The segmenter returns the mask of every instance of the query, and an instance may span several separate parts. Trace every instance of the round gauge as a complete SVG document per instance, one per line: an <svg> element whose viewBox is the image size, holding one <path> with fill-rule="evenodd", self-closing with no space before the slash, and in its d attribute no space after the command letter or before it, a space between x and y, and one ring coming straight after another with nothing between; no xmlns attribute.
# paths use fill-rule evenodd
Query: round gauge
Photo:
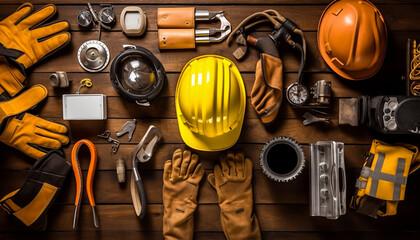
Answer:
<svg viewBox="0 0 420 240"><path fill-rule="evenodd" d="M303 85L298 83L294 83L288 87L286 91L286 97L290 104L295 105L301 105L305 104L308 100L309 98L309 92L307 88Z"/></svg>
<svg viewBox="0 0 420 240"><path fill-rule="evenodd" d="M79 63L85 71L94 72L98 72L104 69L108 65L110 57L109 51L107 47L103 42L96 40L91 40L82 44L79 49L77 54Z"/></svg>
<svg viewBox="0 0 420 240"><path fill-rule="evenodd" d="M89 27L92 23L92 16L90 12L91 11L85 10L81 10L83 11L80 11L77 17L78 24L82 27Z"/></svg>
<svg viewBox="0 0 420 240"><path fill-rule="evenodd" d="M110 24L115 21L115 13L112 8L113 7L105 7L100 10L99 15L101 22L103 22L105 24Z"/></svg>

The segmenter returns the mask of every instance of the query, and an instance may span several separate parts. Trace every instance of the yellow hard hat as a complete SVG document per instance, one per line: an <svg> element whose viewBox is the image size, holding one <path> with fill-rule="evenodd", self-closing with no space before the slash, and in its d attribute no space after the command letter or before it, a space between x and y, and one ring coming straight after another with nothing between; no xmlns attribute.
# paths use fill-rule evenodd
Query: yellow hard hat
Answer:
<svg viewBox="0 0 420 240"><path fill-rule="evenodd" d="M190 60L183 69L178 81L176 89L175 98L176 110L179 128L183 141L192 148L203 151L220 151L229 148L235 144L239 137L243 123L246 103L246 96L244 84L239 71L232 61L224 57L215 55L203 55Z"/></svg>
<svg viewBox="0 0 420 240"><path fill-rule="evenodd" d="M352 80L360 80L369 78L376 74L380 68L384 60L387 46L387 31L384 19L379 10L370 2L366 0L335 0L324 11L321 17L318 28L318 47L323 58L332 70L342 77Z"/></svg>

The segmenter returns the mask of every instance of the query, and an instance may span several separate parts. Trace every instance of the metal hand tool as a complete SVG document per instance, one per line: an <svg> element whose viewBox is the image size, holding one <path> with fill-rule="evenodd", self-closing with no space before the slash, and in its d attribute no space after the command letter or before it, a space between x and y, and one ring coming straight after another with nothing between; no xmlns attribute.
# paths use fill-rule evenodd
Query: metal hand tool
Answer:
<svg viewBox="0 0 420 240"><path fill-rule="evenodd" d="M152 156L154 147L155 147L157 142L162 138L162 134L155 126L151 125L142 139L134 150L131 154L133 172L131 180L131 187L130 185L132 199L134 208L137 216L141 219L143 219L146 213L147 203L146 194L142 180L138 170L138 162L146 162L150 160ZM146 141L149 141L148 145L144 148Z"/></svg>
<svg viewBox="0 0 420 240"><path fill-rule="evenodd" d="M195 29L195 41L198 43L221 42L231 33L231 24L226 18L223 11L196 10L195 15L195 21L209 21L217 19L221 22L220 28L216 29ZM221 34L217 37L212 37L217 33Z"/></svg>
<svg viewBox="0 0 420 240"><path fill-rule="evenodd" d="M323 118L317 117L312 114L308 112L304 112L306 113L302 116L306 119L303 122L304 125L306 126L316 122L329 122L330 124L330 119L326 118Z"/></svg>
<svg viewBox="0 0 420 240"><path fill-rule="evenodd" d="M120 137L127 133L128 133L128 141L131 141L132 137L136 127L136 119L133 119L133 121L128 121L123 125L122 130L123 131L117 131L116 134L117 137Z"/></svg>
<svg viewBox="0 0 420 240"><path fill-rule="evenodd" d="M72 227L75 228L77 227L79 214L81 203L83 191L83 176L78 157L78 154L81 146L86 145L89 149L91 158L90 161L88 172L86 185L86 189L90 205L91 205L92 209L94 224L95 228L99 228L99 223L97 214L95 208L95 203L93 191L93 185L94 175L96 170L97 158L97 154L96 149L93 143L86 139L82 139L75 144L72 150L71 157L72 161L72 165L75 177L76 183L76 190L75 207Z"/></svg>
<svg viewBox="0 0 420 240"><path fill-rule="evenodd" d="M111 134L109 130L106 130L103 134L99 134L98 137L105 139L109 142L113 144L111 148L111 153L116 154L119 148L120 142L117 140L110 137Z"/></svg>
<svg viewBox="0 0 420 240"><path fill-rule="evenodd" d="M222 42L231 32L231 24L226 18L223 11L219 11L197 10L193 7L189 7L185 8L158 8L158 27L159 49L182 49L195 48L196 43L205 43ZM214 20L219 20L221 24L219 28L203 29L196 29L195 21L212 21Z"/></svg>

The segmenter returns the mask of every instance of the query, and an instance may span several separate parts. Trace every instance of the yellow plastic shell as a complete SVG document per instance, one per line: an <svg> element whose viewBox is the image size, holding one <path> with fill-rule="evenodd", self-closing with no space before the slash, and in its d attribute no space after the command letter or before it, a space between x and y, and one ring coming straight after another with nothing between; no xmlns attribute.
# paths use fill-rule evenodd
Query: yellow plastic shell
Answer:
<svg viewBox="0 0 420 240"><path fill-rule="evenodd" d="M197 150L206 151L220 151L229 148L235 144L240 135L245 113L246 101L246 96L244 84L239 71L232 61L224 57L215 55L203 55L190 60L183 69L177 84L175 96L176 111L180 133L183 140L188 146Z"/></svg>

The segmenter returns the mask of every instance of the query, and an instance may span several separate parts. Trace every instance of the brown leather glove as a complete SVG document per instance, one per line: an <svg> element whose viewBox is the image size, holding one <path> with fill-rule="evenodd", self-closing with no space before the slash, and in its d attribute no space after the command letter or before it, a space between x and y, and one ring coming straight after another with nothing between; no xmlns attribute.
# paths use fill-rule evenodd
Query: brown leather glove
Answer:
<svg viewBox="0 0 420 240"><path fill-rule="evenodd" d="M273 122L277 115L280 108L282 102L283 92L283 65L281 59L268 54L262 53L260 55L261 59L257 63L256 67L255 80L251 93L251 102L253 106L261 120L265 124L269 124Z"/></svg>
<svg viewBox="0 0 420 240"><path fill-rule="evenodd" d="M164 165L163 182L163 203L164 207L163 226L163 235L166 240L178 240L182 239L189 240L193 239L194 221L193 215L197 205L197 198L199 183L204 175L204 170L202 166L198 161L199 158L197 154L191 154L191 152L186 149L183 153L181 149L177 149L173 154L172 160L167 160Z"/></svg>
<svg viewBox="0 0 420 240"><path fill-rule="evenodd" d="M219 204L221 211L221 221L225 235L228 240L238 240L245 239L250 240L261 239L261 235L257 218L253 211L252 177L252 170L253 166L252 162L249 158L245 158L243 153L241 152L234 154L231 150L225 154L222 154L220 161L221 166L215 165L214 172L208 175L208 182L216 189L218 196Z"/></svg>

